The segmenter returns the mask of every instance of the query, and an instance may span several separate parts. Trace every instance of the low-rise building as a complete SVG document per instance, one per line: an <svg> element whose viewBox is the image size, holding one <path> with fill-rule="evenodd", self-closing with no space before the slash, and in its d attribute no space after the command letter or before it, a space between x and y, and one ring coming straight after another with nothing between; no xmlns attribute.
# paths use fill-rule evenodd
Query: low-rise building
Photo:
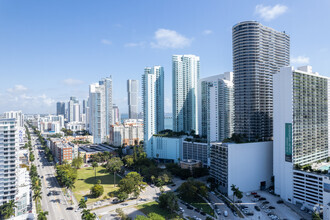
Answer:
<svg viewBox="0 0 330 220"><path fill-rule="evenodd" d="M273 185L272 177L273 175L273 141L267 142L242 143L240 144L232 143L211 143L211 159L210 174L216 181L219 186L220 191L228 195L232 195L231 186L233 184L237 186L240 190L244 192L256 190L265 189Z"/></svg>
<svg viewBox="0 0 330 220"><path fill-rule="evenodd" d="M84 122L72 121L73 122L69 122L65 125L66 129L73 131L73 132L85 130L86 128L86 124Z"/></svg>
<svg viewBox="0 0 330 220"><path fill-rule="evenodd" d="M197 160L201 161L204 166L209 166L209 144L208 144L206 139L201 139L195 140L190 138L186 138L184 142L183 140L182 155L182 159L185 160L191 160L189 159Z"/></svg>
<svg viewBox="0 0 330 220"><path fill-rule="evenodd" d="M115 152L116 148L114 148L108 145L104 144L99 144L97 145L88 145L79 147L79 156L83 158L84 159L84 163L88 163L90 159L91 155L99 153L108 152L109 152L114 155L118 154Z"/></svg>
<svg viewBox="0 0 330 220"><path fill-rule="evenodd" d="M198 168L202 167L202 162L200 160L188 159L184 159L180 161L180 167L183 169L189 169L191 172L194 168Z"/></svg>
<svg viewBox="0 0 330 220"><path fill-rule="evenodd" d="M122 124L118 123L110 126L110 130L109 143L114 146L131 145L138 145L142 140L143 142L143 121L139 119L127 119L129 120L125 120Z"/></svg>
<svg viewBox="0 0 330 220"><path fill-rule="evenodd" d="M183 141L186 136L176 137L168 137L156 135L155 134L150 142L150 147L148 147L148 151L147 154L149 158L154 158L161 161L166 162L174 162L176 163L180 161L178 160L182 160L182 149Z"/></svg>

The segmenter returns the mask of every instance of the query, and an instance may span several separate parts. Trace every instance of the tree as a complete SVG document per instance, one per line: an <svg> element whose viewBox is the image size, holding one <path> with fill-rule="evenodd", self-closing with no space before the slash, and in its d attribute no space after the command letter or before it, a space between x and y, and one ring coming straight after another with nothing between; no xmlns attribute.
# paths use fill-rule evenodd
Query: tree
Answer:
<svg viewBox="0 0 330 220"><path fill-rule="evenodd" d="M118 215L120 216L121 220L128 220L132 219L130 218L125 214L121 208L118 208L115 210Z"/></svg>
<svg viewBox="0 0 330 220"><path fill-rule="evenodd" d="M103 194L104 190L103 186L98 183L96 184L91 188L90 193L92 196L92 197L97 198L101 196Z"/></svg>
<svg viewBox="0 0 330 220"><path fill-rule="evenodd" d="M93 168L95 172L95 180L96 178L96 168L98 167L98 163L97 162L93 162L92 165Z"/></svg>
<svg viewBox="0 0 330 220"><path fill-rule="evenodd" d="M233 193L233 203L235 203L236 187L236 185L232 184L231 186L231 190Z"/></svg>
<svg viewBox="0 0 330 220"><path fill-rule="evenodd" d="M152 174L151 179L154 185L155 183L155 175L154 177Z"/></svg>
<svg viewBox="0 0 330 220"><path fill-rule="evenodd" d="M96 215L95 214L90 212L90 210L86 209L85 208L82 212L82 220L94 220L96 219Z"/></svg>
<svg viewBox="0 0 330 220"><path fill-rule="evenodd" d="M47 220L47 217L45 217L49 214L48 211L40 211L38 214L37 220Z"/></svg>
<svg viewBox="0 0 330 220"><path fill-rule="evenodd" d="M119 192L117 196L117 197L120 201L124 201L128 198L128 194L125 192Z"/></svg>
<svg viewBox="0 0 330 220"><path fill-rule="evenodd" d="M81 198L81 200L80 200L78 205L79 209L83 209L87 208L87 205L85 199Z"/></svg>
<svg viewBox="0 0 330 220"><path fill-rule="evenodd" d="M8 203L4 203L1 207L0 205L0 211L1 217L5 217L3 218L7 219L15 215L15 208L17 208L16 203L14 200L10 200Z"/></svg>
<svg viewBox="0 0 330 220"><path fill-rule="evenodd" d="M191 178L189 178L186 182L182 183L180 187L178 189L179 196L185 199L189 200L193 200L199 198L200 196L202 197L206 197L207 195L208 190L205 184L201 182L195 180Z"/></svg>
<svg viewBox="0 0 330 220"><path fill-rule="evenodd" d="M124 161L127 167L132 167L133 163L134 165L134 160L132 155L127 155L124 157Z"/></svg>
<svg viewBox="0 0 330 220"><path fill-rule="evenodd" d="M73 159L71 164L74 168L79 169L80 169L81 165L82 167L83 162L83 158L79 157Z"/></svg>
<svg viewBox="0 0 330 220"><path fill-rule="evenodd" d="M114 184L116 184L116 179L115 181L116 173L120 171L122 166L123 166L123 163L119 157L114 157L109 160L108 161L106 166L106 170L107 168L108 172L113 173L114 177Z"/></svg>
<svg viewBox="0 0 330 220"><path fill-rule="evenodd" d="M134 192L134 194L138 196L140 192L144 189L147 184L144 181L143 183L143 178L139 173L135 172L129 172L119 183L119 191L127 193L129 195Z"/></svg>
<svg viewBox="0 0 330 220"><path fill-rule="evenodd" d="M322 220L322 219L319 214L320 213L315 213L315 211L312 215L312 220Z"/></svg>
<svg viewBox="0 0 330 220"><path fill-rule="evenodd" d="M38 190L34 192L32 197L35 202L36 202L37 205L38 203L38 201L42 199L42 192L39 190Z"/></svg>
<svg viewBox="0 0 330 220"><path fill-rule="evenodd" d="M172 213L177 210L178 210L179 206L178 205L178 199L174 192L167 192L169 193L164 193L159 196L159 206L162 208L167 209Z"/></svg>

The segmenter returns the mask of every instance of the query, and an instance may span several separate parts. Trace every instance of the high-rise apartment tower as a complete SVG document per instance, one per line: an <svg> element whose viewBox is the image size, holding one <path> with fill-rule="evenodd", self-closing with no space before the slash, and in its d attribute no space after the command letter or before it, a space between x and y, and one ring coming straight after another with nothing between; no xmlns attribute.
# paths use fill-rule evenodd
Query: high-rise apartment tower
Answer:
<svg viewBox="0 0 330 220"><path fill-rule="evenodd" d="M247 21L236 24L232 30L234 86L235 108L235 133L245 135L250 141L263 140L271 140L273 136L273 76L281 67L290 65L290 37L284 32L278 32L271 28L264 26L257 22L253 21Z"/></svg>

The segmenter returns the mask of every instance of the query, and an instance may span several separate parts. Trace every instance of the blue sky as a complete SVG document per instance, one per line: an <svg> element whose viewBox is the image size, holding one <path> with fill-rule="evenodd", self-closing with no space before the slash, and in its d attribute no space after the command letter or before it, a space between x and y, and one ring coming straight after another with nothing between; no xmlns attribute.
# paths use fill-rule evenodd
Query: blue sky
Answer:
<svg viewBox="0 0 330 220"><path fill-rule="evenodd" d="M330 77L329 63L330 53L330 12L330 1L304 1L300 0L284 1L255 1L185 0L95 1L70 1L66 0L48 1L32 1L0 0L0 112L20 109L27 113L55 113L55 101L67 101L71 95L81 100L88 97L88 85L112 74L113 82L113 102L118 104L122 113L127 112L126 79L141 79L145 66L162 65L165 69L166 112L171 112L171 55L176 54L194 54L200 56L201 62L200 78L232 70L231 28L238 22L248 20L256 20L279 31L285 31L291 36L291 59L294 66L309 64L313 66L313 70Z"/></svg>

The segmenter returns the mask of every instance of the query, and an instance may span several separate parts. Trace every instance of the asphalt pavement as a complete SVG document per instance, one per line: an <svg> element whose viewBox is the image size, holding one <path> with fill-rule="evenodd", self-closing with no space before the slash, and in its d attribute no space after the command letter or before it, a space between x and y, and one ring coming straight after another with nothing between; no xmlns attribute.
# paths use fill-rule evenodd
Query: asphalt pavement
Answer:
<svg viewBox="0 0 330 220"><path fill-rule="evenodd" d="M40 176L42 184L42 195L41 206L43 210L50 212L46 219L53 220L80 220L81 216L80 212L74 212L78 208L72 206L67 202L63 193L54 175L55 171L54 167L48 162L44 154L45 153L39 153L39 150L41 150L41 146L36 144L37 141L35 140L37 136L30 131L32 140L32 144L34 147L35 160L34 163L37 167L38 175ZM73 210L67 210L66 207L73 207ZM47 196L48 192L52 192L52 195Z"/></svg>

